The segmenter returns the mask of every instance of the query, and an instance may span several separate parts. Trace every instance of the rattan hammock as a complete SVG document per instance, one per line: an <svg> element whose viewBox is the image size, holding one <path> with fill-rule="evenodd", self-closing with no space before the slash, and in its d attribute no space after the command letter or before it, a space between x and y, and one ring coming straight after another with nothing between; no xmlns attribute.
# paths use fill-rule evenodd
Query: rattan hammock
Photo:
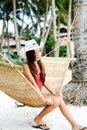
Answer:
<svg viewBox="0 0 87 130"><path fill-rule="evenodd" d="M41 107L47 104L46 103L44 96L47 94L50 94L44 89L42 90L42 94L28 81L20 70L22 69L16 65L12 65L8 63L1 62L0 65L0 90L4 92L4 93L8 95L12 98L16 100L29 106L36 107ZM60 92L62 88L63 82L66 75L67 70L69 65L69 62L72 60L69 58L61 58L43 57L42 59L45 65L46 72L47 74L46 79L48 83L53 90L54 88L56 92Z"/></svg>

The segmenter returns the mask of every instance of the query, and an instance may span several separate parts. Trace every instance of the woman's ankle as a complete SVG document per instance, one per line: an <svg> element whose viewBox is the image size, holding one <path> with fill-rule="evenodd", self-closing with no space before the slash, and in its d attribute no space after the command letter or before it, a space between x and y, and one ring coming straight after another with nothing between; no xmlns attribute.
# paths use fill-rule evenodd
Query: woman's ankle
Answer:
<svg viewBox="0 0 87 130"><path fill-rule="evenodd" d="M72 130L78 130L83 128L83 126L79 124L76 124L72 126Z"/></svg>
<svg viewBox="0 0 87 130"><path fill-rule="evenodd" d="M35 123L39 124L43 124L42 118L38 117L35 117L34 120Z"/></svg>

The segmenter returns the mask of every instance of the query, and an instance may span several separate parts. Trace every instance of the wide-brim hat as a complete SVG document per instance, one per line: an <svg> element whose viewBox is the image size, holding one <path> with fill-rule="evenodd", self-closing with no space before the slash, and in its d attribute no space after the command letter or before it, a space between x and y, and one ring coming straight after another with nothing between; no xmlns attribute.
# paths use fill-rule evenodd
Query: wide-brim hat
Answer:
<svg viewBox="0 0 87 130"><path fill-rule="evenodd" d="M26 58L26 52L37 49L41 48L33 38L32 40L30 40L26 41L25 46L26 47L22 47L20 50L20 55L22 58Z"/></svg>

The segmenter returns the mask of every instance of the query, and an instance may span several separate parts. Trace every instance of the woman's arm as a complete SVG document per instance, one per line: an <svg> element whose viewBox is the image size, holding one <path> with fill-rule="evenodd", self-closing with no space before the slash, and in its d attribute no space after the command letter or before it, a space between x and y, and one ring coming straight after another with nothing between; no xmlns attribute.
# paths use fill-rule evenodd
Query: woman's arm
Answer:
<svg viewBox="0 0 87 130"><path fill-rule="evenodd" d="M61 93L57 93L52 90L46 82L45 81L44 86L52 95L57 96L61 96L59 95L63 96L62 95Z"/></svg>
<svg viewBox="0 0 87 130"><path fill-rule="evenodd" d="M26 63L23 67L23 72L25 76L31 83L33 85L37 88L38 88L39 91L39 89L33 76L32 75L30 70L27 64Z"/></svg>

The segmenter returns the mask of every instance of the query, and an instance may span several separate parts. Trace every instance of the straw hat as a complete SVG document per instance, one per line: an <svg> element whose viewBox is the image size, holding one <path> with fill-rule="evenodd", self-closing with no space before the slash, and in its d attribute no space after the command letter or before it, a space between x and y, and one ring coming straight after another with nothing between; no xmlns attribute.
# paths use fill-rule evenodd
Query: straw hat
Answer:
<svg viewBox="0 0 87 130"><path fill-rule="evenodd" d="M21 48L20 51L20 55L22 58L26 58L26 52L29 51L41 48L33 38L32 40L30 40L26 41L25 46L26 47Z"/></svg>

